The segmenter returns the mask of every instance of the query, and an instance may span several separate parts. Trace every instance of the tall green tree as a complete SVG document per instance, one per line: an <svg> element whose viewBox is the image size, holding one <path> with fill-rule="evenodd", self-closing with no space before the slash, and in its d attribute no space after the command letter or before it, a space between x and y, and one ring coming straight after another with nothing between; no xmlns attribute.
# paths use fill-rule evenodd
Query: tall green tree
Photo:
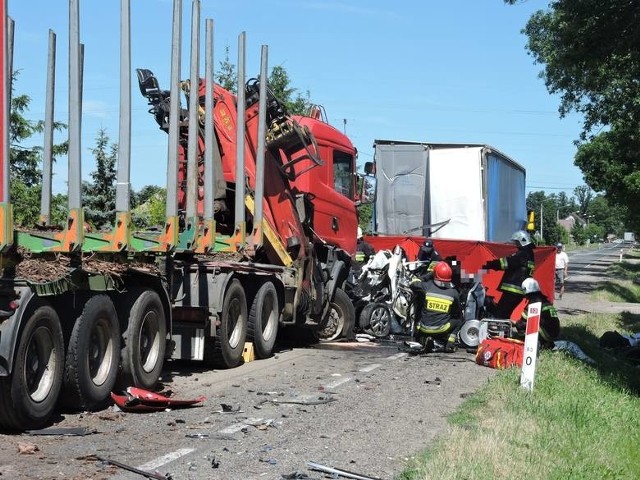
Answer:
<svg viewBox="0 0 640 480"><path fill-rule="evenodd" d="M633 0L556 0L550 2L547 9L538 11L529 19L524 31L528 38L527 49L537 63L544 66L541 75L550 93L560 95L559 112L561 117L575 111L584 118L575 163L583 172L587 183L593 190L604 193L611 203L626 207L626 221L629 228L640 230L640 214L634 203L640 195L640 161L637 153L640 149L640 35L640 2ZM518 0L504 0L510 5Z"/></svg>
<svg viewBox="0 0 640 480"><path fill-rule="evenodd" d="M274 94L285 106L290 114L297 115L307 115L312 104L309 91L302 93L297 89L291 86L291 81L285 68L281 65L277 65L272 68L268 78L268 83L269 87ZM237 93L237 77L236 66L230 61L230 48L227 44L225 48L225 55L224 60L220 61L219 68L215 75L216 82L225 89L233 93Z"/></svg>
<svg viewBox="0 0 640 480"><path fill-rule="evenodd" d="M91 182L84 182L83 186L84 196L85 220L98 229L112 226L115 220L115 198L116 176L117 144L109 144L109 138L105 129L100 129L96 138L96 145L92 150L96 164L96 170L90 173Z"/></svg>
<svg viewBox="0 0 640 480"><path fill-rule="evenodd" d="M291 87L290 77L282 65L278 65L273 67L268 80L269 86L277 98L284 102L290 114L299 115L308 114L311 103L309 90L303 96L298 89Z"/></svg>
<svg viewBox="0 0 640 480"><path fill-rule="evenodd" d="M585 185L581 185L574 189L574 193L576 200L578 209L577 213L579 213L582 217L588 214L591 202L593 198L593 191L589 187Z"/></svg>
<svg viewBox="0 0 640 480"><path fill-rule="evenodd" d="M623 208L610 205L604 195L596 195L590 203L588 213L592 218L592 223L602 227L604 237L610 233L618 237L622 237L624 230L624 225L625 213Z"/></svg>
<svg viewBox="0 0 640 480"><path fill-rule="evenodd" d="M546 245L553 245L559 242L568 242L568 234L565 229L558 224L559 209L560 203L556 194L546 195L544 191L537 192L530 192L527 197L526 204L528 210L533 210L536 215L536 231L538 232L539 244Z"/></svg>
<svg viewBox="0 0 640 480"><path fill-rule="evenodd" d="M26 117L32 99L26 95L12 95L10 107L10 124L9 128L10 150L10 196L13 207L13 218L16 225L24 227L32 227L38 223L40 215L40 202L42 179L41 165L42 161L42 147L34 144L33 137L41 133L44 128L44 122L30 120ZM52 223L56 223L66 218L65 196L55 195L52 199ZM67 153L67 142L53 146L53 158ZM67 127L62 122L54 122L54 129L63 130ZM15 86L18 74L14 71L12 86Z"/></svg>

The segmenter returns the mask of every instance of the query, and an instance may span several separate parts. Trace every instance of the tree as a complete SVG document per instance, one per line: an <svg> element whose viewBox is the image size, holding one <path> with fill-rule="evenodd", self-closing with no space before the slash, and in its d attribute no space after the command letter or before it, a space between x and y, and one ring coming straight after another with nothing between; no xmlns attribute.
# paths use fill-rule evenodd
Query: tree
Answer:
<svg viewBox="0 0 640 480"><path fill-rule="evenodd" d="M25 95L12 96L11 103L9 134L10 144L10 196L13 207L13 220L17 226L30 227L38 223L40 215L40 204L42 177L40 166L42 161L42 146L25 146L33 136L42 132L44 128L44 122L40 121L36 122L29 120L25 117L31 102L30 96ZM66 217L65 196L56 195L52 199L52 206L53 224L57 220L63 221ZM67 143L53 145L53 156L57 156L67 153ZM59 122L54 122L54 129L59 130L66 129L66 124ZM18 74L14 71L12 86L15 86Z"/></svg>
<svg viewBox="0 0 640 480"><path fill-rule="evenodd" d="M550 93L561 95L560 112L562 116L572 111L580 112L584 117L583 138L603 126L623 125L631 122L636 125L640 122L640 104L637 100L640 95L640 87L637 80L640 76L640 3L628 0L611 0L604 2L597 0L555 0L550 3L549 10L536 12L529 20L524 31L528 37L527 48L537 62L545 65L542 76Z"/></svg>
<svg viewBox="0 0 640 480"><path fill-rule="evenodd" d="M602 227L603 231L603 238L610 234L620 237L623 235L624 229L624 224L625 212L621 207L611 206L604 195L596 195L590 204L588 214L593 218L592 223Z"/></svg>
<svg viewBox="0 0 640 480"><path fill-rule="evenodd" d="M291 87L288 74L282 65L278 65L273 68L269 77L268 82L270 88L276 97L286 104L287 109L290 114L301 115L307 114L311 105L310 96L309 91L306 92L306 97L297 92L297 89Z"/></svg>
<svg viewBox="0 0 640 480"><path fill-rule="evenodd" d="M529 192L526 202L527 209L535 212L536 216L536 228L539 234L541 231L543 236L539 243L547 245L553 245L559 242L567 242L568 236L566 230L557 223L557 219L559 211L559 202L556 194L546 195L544 191ZM539 216L542 209L542 218Z"/></svg>
<svg viewBox="0 0 640 480"><path fill-rule="evenodd" d="M225 55L224 60L221 61L219 71L215 75L216 82L225 89L233 93L237 93L237 73L234 64L230 60L230 48L228 44L225 48Z"/></svg>
<svg viewBox="0 0 640 480"><path fill-rule="evenodd" d="M606 192L606 198L612 204L624 207L626 222L631 230L640 230L640 212L637 208L636 202L640 195L640 158L637 154L640 150L640 137L639 133L629 134L622 130L615 128L609 131L599 134L589 142L579 146L575 159L575 164L581 169L588 184L597 190Z"/></svg>
<svg viewBox="0 0 640 480"><path fill-rule="evenodd" d="M585 185L575 187L574 194L576 198L578 209L578 213L583 216L587 215L591 201L593 197L593 193L589 187Z"/></svg>
<svg viewBox="0 0 640 480"><path fill-rule="evenodd" d="M109 144L109 139L105 129L99 129L96 141L96 147L92 150L96 163L96 170L90 174L93 181L83 183L85 213L85 219L97 229L101 229L113 225L115 218L115 195L116 173L117 144Z"/></svg>
<svg viewBox="0 0 640 480"><path fill-rule="evenodd" d="M283 66L277 65L272 68L268 80L269 87L278 100L283 102L289 113L295 115L303 115L308 114L311 105L310 92L306 91L303 95L295 88L291 87L291 82L288 74ZM230 48L227 44L225 48L225 58L221 61L219 70L215 77L218 84L227 90L233 93L237 93L237 74L235 65L230 60Z"/></svg>
<svg viewBox="0 0 640 480"><path fill-rule="evenodd" d="M625 208L627 228L640 229L640 213L635 207L635 199L640 195L640 161L637 154L640 149L640 14L640 2L628 0L611 0L604 2L597 0L553 0L546 11L541 10L532 15L523 31L528 37L527 49L537 63L545 65L541 75L550 93L560 95L559 113L562 118L573 110L583 116L583 125L575 164L583 171L587 184L596 191L604 192L608 201ZM504 0L508 4L515 4L518 0Z"/></svg>
<svg viewBox="0 0 640 480"><path fill-rule="evenodd" d="M154 186L144 186L136 196L138 200L138 205L133 211L132 216L134 224L139 228L149 228L164 225L166 218L165 212L166 210L166 189Z"/></svg>

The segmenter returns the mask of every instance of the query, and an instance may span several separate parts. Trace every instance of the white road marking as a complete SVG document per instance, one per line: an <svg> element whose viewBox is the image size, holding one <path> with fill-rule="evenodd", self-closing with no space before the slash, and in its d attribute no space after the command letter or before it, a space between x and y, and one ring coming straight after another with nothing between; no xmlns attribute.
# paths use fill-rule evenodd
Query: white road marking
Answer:
<svg viewBox="0 0 640 480"><path fill-rule="evenodd" d="M359 368L359 372L367 373L381 366L381 364L372 364L368 366L360 369Z"/></svg>
<svg viewBox="0 0 640 480"><path fill-rule="evenodd" d="M152 471L183 456L184 456L196 450L192 448L183 448L165 455L137 467L135 467L141 470Z"/></svg>
<svg viewBox="0 0 640 480"><path fill-rule="evenodd" d="M352 379L348 377L345 377L325 385L323 385L324 389L326 389L330 390L350 381Z"/></svg>
<svg viewBox="0 0 640 480"><path fill-rule="evenodd" d="M219 431L219 433L226 434L231 434L240 431L244 428L260 423L264 420L260 418L248 418L245 423L240 423L234 424Z"/></svg>
<svg viewBox="0 0 640 480"><path fill-rule="evenodd" d="M387 357L386 360L396 360L404 357L408 355L407 353L403 352Z"/></svg>

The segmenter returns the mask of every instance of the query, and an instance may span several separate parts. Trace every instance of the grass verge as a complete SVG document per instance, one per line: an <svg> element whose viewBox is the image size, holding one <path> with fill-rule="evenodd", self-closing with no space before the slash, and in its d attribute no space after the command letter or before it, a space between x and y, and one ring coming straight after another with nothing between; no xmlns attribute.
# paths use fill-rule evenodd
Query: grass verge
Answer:
<svg viewBox="0 0 640 480"><path fill-rule="evenodd" d="M608 270L609 276L614 278L603 282L596 288L592 294L594 299L602 301L640 303L640 284L637 279L640 277L640 251L636 249L625 252L622 261L611 265Z"/></svg>
<svg viewBox="0 0 640 480"><path fill-rule="evenodd" d="M509 479L516 478L539 479L640 479L640 396L640 382L637 363L599 347L598 339L606 330L640 331L640 315L622 314L590 314L569 319L563 326L563 337L578 344L596 363L590 366L562 352L543 351L538 360L534 389L529 393L519 386L519 369L502 370L479 392L465 401L461 408L449 418L450 426L431 449L416 456L398 478L402 480L453 479Z"/></svg>

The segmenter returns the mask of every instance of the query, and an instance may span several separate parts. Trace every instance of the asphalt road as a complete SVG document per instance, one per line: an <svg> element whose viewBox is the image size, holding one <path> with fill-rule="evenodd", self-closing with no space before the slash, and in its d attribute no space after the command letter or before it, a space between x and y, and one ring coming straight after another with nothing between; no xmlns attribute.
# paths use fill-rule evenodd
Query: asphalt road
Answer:
<svg viewBox="0 0 640 480"><path fill-rule="evenodd" d="M197 364L168 362L162 378L162 387L180 398L207 397L202 405L194 408L148 413L121 413L111 406L95 413L62 413L52 427L66 429L78 428L89 433L83 436L49 435L0 435L0 477L10 479L120 480L145 478L95 459L101 457L162 475L170 474L173 479L238 479L331 478L307 468L310 461L381 479L391 479L400 472L408 458L428 445L446 426L446 415L454 411L464 398L482 386L496 371L475 364L473 355L465 352L408 356L400 351L398 341L374 343L330 343L309 348L281 349L273 358L247 363L235 369L206 371ZM595 282L602 281L607 265L619 259L619 245L604 245L601 249L570 252L569 278L564 299L555 301L562 316L600 308L625 308L617 304L613 307L590 301L589 292ZM17 453L21 449L34 453ZM637 309L638 304L626 305Z"/></svg>
<svg viewBox="0 0 640 480"><path fill-rule="evenodd" d="M399 351L397 342L382 343L336 343L282 351L270 359L251 362L231 370L202 371L193 365L168 363L162 384L180 398L207 396L203 406L187 409L148 413L121 413L111 407L97 413L63 414L53 426L59 428L86 428L91 434L83 436L0 435L0 472L3 479L132 479L144 477L115 468L95 459L94 455L162 474L170 473L173 479L281 479L283 475L304 474L312 478L326 478L323 474L307 469L308 461L388 480L401 471L407 458L426 446L446 425L446 416L496 372L475 364L473 355L465 352L410 357ZM38 450L31 454L17 454L19 442L34 445Z"/></svg>
<svg viewBox="0 0 640 480"><path fill-rule="evenodd" d="M596 286L603 285L608 282L613 282L617 279L609 275L606 270L611 264L621 260L624 253L630 249L627 245L613 244L603 244L597 249L576 250L568 253L569 259L569 277L565 282L565 294L563 298L555 300L556 307L561 315L573 315L591 312L611 313L628 312L640 314L640 304L628 302L610 302L594 298L592 292Z"/></svg>

